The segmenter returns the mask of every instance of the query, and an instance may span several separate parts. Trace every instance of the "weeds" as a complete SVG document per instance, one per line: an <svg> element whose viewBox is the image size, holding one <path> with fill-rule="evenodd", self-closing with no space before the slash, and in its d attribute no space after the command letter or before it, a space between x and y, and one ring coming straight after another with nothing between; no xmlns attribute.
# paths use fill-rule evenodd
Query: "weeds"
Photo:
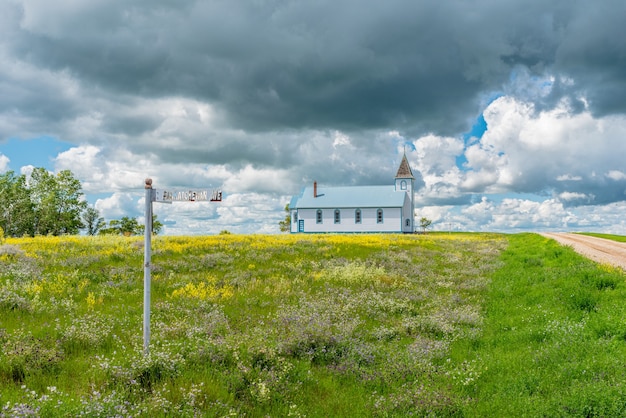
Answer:
<svg viewBox="0 0 626 418"><path fill-rule="evenodd" d="M141 344L143 253L139 239L118 237L43 237L7 240L0 261L0 416L367 416L447 416L532 415L611 415L623 413L626 398L620 382L626 371L620 360L626 353L626 308L621 307L625 289L622 272L603 266L597 266L535 235L435 234L422 235L355 235L265 236L157 237L153 240L152 339L149 355L144 355Z"/></svg>

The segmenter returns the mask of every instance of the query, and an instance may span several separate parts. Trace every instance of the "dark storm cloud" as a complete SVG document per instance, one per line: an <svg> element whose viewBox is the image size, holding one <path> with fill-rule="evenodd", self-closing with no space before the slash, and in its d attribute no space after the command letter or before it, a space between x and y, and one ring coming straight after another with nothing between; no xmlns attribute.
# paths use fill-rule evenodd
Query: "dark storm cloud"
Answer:
<svg viewBox="0 0 626 418"><path fill-rule="evenodd" d="M584 2L576 4L571 13L571 18L563 28L561 39L555 58L555 72L569 76L574 81L571 91L588 98L593 114L604 115L626 112L626 102L623 98L626 94L626 25L626 3L618 0L604 0L599 2L590 3Z"/></svg>
<svg viewBox="0 0 626 418"><path fill-rule="evenodd" d="M268 166L273 167L287 167L292 166L297 158L295 158L298 143L285 138L271 138L263 136L254 136L243 138L232 136L222 136L220 137L209 137L194 144L186 144L183 148L177 142L152 147L152 151L157 153L163 159L172 163L196 163L229 164L235 168L240 168L248 163L252 163L260 167ZM139 147L135 151L140 152Z"/></svg>
<svg viewBox="0 0 626 418"><path fill-rule="evenodd" d="M457 134L467 128L473 115L480 113L480 101L507 83L512 69L522 66L533 74L556 74L572 78L572 83L561 84L545 100L547 106L563 96L575 97L584 93L597 114L626 111L623 98L626 87L625 39L623 25L626 19L624 2L608 0L593 2L560 1L488 2L395 0L364 5L361 1L299 2L291 1L235 2L228 1L144 2L99 1L87 6L55 1L55 8L27 0L22 8L13 3L12 14L17 17L5 44L18 58L53 71L66 70L86 85L144 97L184 96L211 103L222 110L228 123L248 131L269 131L288 128L359 130L393 128L415 135L430 131L440 134ZM74 108L59 107L72 115Z"/></svg>
<svg viewBox="0 0 626 418"><path fill-rule="evenodd" d="M568 199L561 199L565 207L572 207L584 205L602 205L626 200L626 179L612 179L604 178L584 179L580 184L564 185L554 185L555 194L565 192L578 193L581 197Z"/></svg>
<svg viewBox="0 0 626 418"><path fill-rule="evenodd" d="M555 107L567 97L570 113L589 109L595 116L626 112L626 36L626 4L621 0L602 0L592 3L566 0L492 1L394 0L364 3L360 0L320 1L150 1L94 0L89 2L34 0L1 0L4 9L0 25L0 138L47 134L72 141L119 145L138 155L148 150L161 162L219 164L238 171L248 166L292 170L295 185L315 179L328 184L387 184L397 166L398 140L384 136L390 129L411 140L429 132L460 138L494 97L505 95L533 103L537 112ZM563 169L546 180L541 167L517 182L515 191L553 190L587 195L595 188L596 203L622 199L620 182L581 182L569 189L550 180L568 171ZM469 199L452 184L440 190L431 187L431 201L458 203ZM349 136L349 142L335 141L336 130ZM621 170L622 165L612 164L608 169ZM464 153L460 148L451 160ZM474 184L490 184L488 179Z"/></svg>
<svg viewBox="0 0 626 418"><path fill-rule="evenodd" d="M282 193L296 193L304 185L317 181L321 185L387 185L393 182L400 160L396 153L397 141L369 132L365 135L354 134L348 146L335 146L332 132L318 132L303 141L303 137L295 132L289 133L284 132L280 135L262 133L248 136L244 139L240 138L218 141L207 140L202 147L176 154L176 161L180 163L211 161L213 163L226 165L229 170L237 171L250 164L259 169L280 167L289 170L292 174L290 180L294 182L296 188L288 189L282 188ZM423 183L420 172L416 172L416 187Z"/></svg>

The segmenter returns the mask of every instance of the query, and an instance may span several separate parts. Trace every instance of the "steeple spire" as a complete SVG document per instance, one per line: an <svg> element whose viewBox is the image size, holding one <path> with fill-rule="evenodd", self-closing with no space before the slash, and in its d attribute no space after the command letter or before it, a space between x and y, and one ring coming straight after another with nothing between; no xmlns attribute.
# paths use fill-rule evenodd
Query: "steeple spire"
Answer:
<svg viewBox="0 0 626 418"><path fill-rule="evenodd" d="M414 177L405 152L404 154L402 160L399 167L396 175L395 178L407 178L414 179Z"/></svg>

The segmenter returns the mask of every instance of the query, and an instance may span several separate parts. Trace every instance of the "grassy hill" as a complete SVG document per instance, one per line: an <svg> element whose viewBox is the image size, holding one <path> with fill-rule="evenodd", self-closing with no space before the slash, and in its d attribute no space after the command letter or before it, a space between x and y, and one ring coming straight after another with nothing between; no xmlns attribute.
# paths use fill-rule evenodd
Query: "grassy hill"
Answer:
<svg viewBox="0 0 626 418"><path fill-rule="evenodd" d="M272 416L343 417L366 416L613 416L626 414L626 329L624 272L605 266L599 266L538 235L434 234L420 235L357 235L154 237L153 248L151 346L148 356L142 350L143 278L143 239L118 237L47 237L7 240L0 251L0 416L26 415L61 416Z"/></svg>

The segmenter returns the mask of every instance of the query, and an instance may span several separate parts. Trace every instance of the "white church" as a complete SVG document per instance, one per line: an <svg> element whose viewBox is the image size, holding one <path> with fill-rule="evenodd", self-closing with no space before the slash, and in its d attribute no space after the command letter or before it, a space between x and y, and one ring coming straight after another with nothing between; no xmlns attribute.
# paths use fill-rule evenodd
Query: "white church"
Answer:
<svg viewBox="0 0 626 418"><path fill-rule="evenodd" d="M415 179L405 154L403 156L393 185L384 186L319 187L315 181L312 186L303 188L301 194L293 197L289 205L291 217L291 233L352 233L356 232L379 233L411 233L415 232L414 219L414 185Z"/></svg>

